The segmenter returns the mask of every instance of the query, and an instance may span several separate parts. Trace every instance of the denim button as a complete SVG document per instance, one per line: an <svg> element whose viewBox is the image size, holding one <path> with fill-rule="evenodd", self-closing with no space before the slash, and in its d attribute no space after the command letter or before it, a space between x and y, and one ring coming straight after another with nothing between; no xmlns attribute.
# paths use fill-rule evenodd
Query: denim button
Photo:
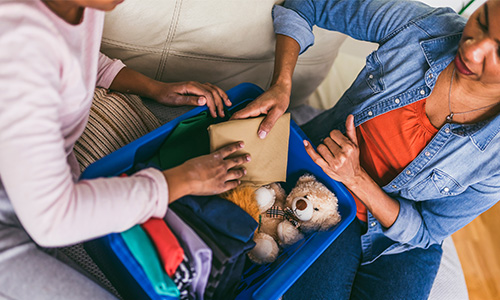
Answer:
<svg viewBox="0 0 500 300"><path fill-rule="evenodd" d="M396 185L392 185L392 188L396 189L398 187Z"/></svg>
<svg viewBox="0 0 500 300"><path fill-rule="evenodd" d="M370 110L368 113L369 116L372 116L373 114L372 110L371 112Z"/></svg>
<svg viewBox="0 0 500 300"><path fill-rule="evenodd" d="M447 191L448 193L450 189L447 187L446 187L442 190L447 193Z"/></svg>
<svg viewBox="0 0 500 300"><path fill-rule="evenodd" d="M430 152L428 150L426 153L425 151L425 156L429 157L430 156Z"/></svg>
<svg viewBox="0 0 500 300"><path fill-rule="evenodd" d="M450 133L450 129L449 128L445 128L445 133Z"/></svg>
<svg viewBox="0 0 500 300"><path fill-rule="evenodd" d="M371 74L367 77L369 77L369 79L373 79L375 77Z"/></svg>
<svg viewBox="0 0 500 300"><path fill-rule="evenodd" d="M398 98L396 98L394 102L397 104L401 103L400 102L400 99Z"/></svg>
<svg viewBox="0 0 500 300"><path fill-rule="evenodd" d="M371 222L370 225L372 227L376 226L376 222Z"/></svg>
<svg viewBox="0 0 500 300"><path fill-rule="evenodd" d="M409 170L407 170L406 173L407 175L411 175L412 172Z"/></svg>
<svg viewBox="0 0 500 300"><path fill-rule="evenodd" d="M428 77L430 79L434 78L433 77L433 75L431 72Z"/></svg>
<svg viewBox="0 0 500 300"><path fill-rule="evenodd" d="M420 92L421 95L425 95L425 90L422 89Z"/></svg>

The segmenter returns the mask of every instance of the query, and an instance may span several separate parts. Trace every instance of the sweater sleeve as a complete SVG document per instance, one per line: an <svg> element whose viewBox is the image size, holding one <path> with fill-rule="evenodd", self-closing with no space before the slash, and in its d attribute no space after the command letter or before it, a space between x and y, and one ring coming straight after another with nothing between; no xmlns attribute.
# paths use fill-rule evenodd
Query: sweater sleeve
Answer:
<svg viewBox="0 0 500 300"><path fill-rule="evenodd" d="M67 140L68 136L78 135L80 128L73 125L87 113L86 107L75 107L60 95L65 83L79 79L78 74L65 81L61 79L65 65L72 57L62 52L65 44L52 33L50 28L39 22L40 15L24 17L22 27L18 23L20 18L11 19L8 10L4 16L0 11L0 40L0 91L0 175L2 184L19 219L28 233L41 246L61 246L83 241L113 232L121 232L152 217L163 217L166 212L168 201L167 184L162 173L153 169L146 169L128 178L103 178L74 182L68 162L71 144ZM31 27L28 20L34 20Z"/></svg>
<svg viewBox="0 0 500 300"><path fill-rule="evenodd" d="M117 59L111 59L102 53L99 53L98 66L97 82L97 86L105 88L109 88L114 79L120 70L126 66L121 60Z"/></svg>

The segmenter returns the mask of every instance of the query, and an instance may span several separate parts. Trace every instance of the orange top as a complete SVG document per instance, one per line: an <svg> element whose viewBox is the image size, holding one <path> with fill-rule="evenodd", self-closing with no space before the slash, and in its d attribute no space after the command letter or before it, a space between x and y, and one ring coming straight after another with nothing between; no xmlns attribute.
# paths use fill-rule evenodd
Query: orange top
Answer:
<svg viewBox="0 0 500 300"><path fill-rule="evenodd" d="M386 113L364 123L356 128L360 154L360 164L379 186L385 186L400 173L426 146L438 131L430 122L425 112L425 108L426 98L414 103ZM367 212L366 208L358 198L353 195L356 202L358 219L367 222Z"/></svg>

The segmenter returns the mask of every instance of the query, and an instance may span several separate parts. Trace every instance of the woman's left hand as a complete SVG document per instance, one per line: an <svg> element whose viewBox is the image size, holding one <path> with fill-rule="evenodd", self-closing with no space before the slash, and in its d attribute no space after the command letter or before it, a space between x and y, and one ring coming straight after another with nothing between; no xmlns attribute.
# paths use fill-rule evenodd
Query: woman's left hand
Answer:
<svg viewBox="0 0 500 300"><path fill-rule="evenodd" d="M348 188L351 183L355 182L364 171L360 165L358 144L354 122L354 117L350 114L346 121L346 136L337 130L331 131L329 137L325 138L322 144L318 146L316 151L309 142L304 141L305 149L315 163L321 167L325 173L335 180L344 183Z"/></svg>
<svg viewBox="0 0 500 300"><path fill-rule="evenodd" d="M188 105L199 106L207 105L211 114L214 118L218 116L224 117L224 103L227 107L232 105L226 93L221 88L209 83L202 83L191 81L186 82L167 83L159 82L158 81L153 93L153 99L160 103L165 105L176 106Z"/></svg>

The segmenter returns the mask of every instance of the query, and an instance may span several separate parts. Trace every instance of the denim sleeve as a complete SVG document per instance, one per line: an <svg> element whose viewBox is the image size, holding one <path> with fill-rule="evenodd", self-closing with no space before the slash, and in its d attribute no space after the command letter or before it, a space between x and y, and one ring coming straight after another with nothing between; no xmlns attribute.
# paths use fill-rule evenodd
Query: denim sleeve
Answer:
<svg viewBox="0 0 500 300"><path fill-rule="evenodd" d="M286 0L283 8L276 5L273 11L275 33L289 36L297 40L301 47L301 53L313 44L312 28L314 25L326 29L341 32L359 40L381 43L409 23L432 12L434 9L423 3L416 1L388 0L373 0L369 1L361 0Z"/></svg>
<svg viewBox="0 0 500 300"><path fill-rule="evenodd" d="M444 239L452 234L466 225L479 215L499 201L500 197L500 179L498 175L485 182L476 184L468 188L461 194L438 199L417 202L404 199L397 199L400 203L400 213L395 223L389 228L384 230L385 235L395 241L421 248L426 248L431 245L441 243Z"/></svg>
<svg viewBox="0 0 500 300"><path fill-rule="evenodd" d="M288 36L292 38L298 42L300 46L300 54L301 54L314 44L314 36L312 32L312 26L303 18L293 10L287 9L281 6L275 5L273 9L274 30L276 34L280 34Z"/></svg>

